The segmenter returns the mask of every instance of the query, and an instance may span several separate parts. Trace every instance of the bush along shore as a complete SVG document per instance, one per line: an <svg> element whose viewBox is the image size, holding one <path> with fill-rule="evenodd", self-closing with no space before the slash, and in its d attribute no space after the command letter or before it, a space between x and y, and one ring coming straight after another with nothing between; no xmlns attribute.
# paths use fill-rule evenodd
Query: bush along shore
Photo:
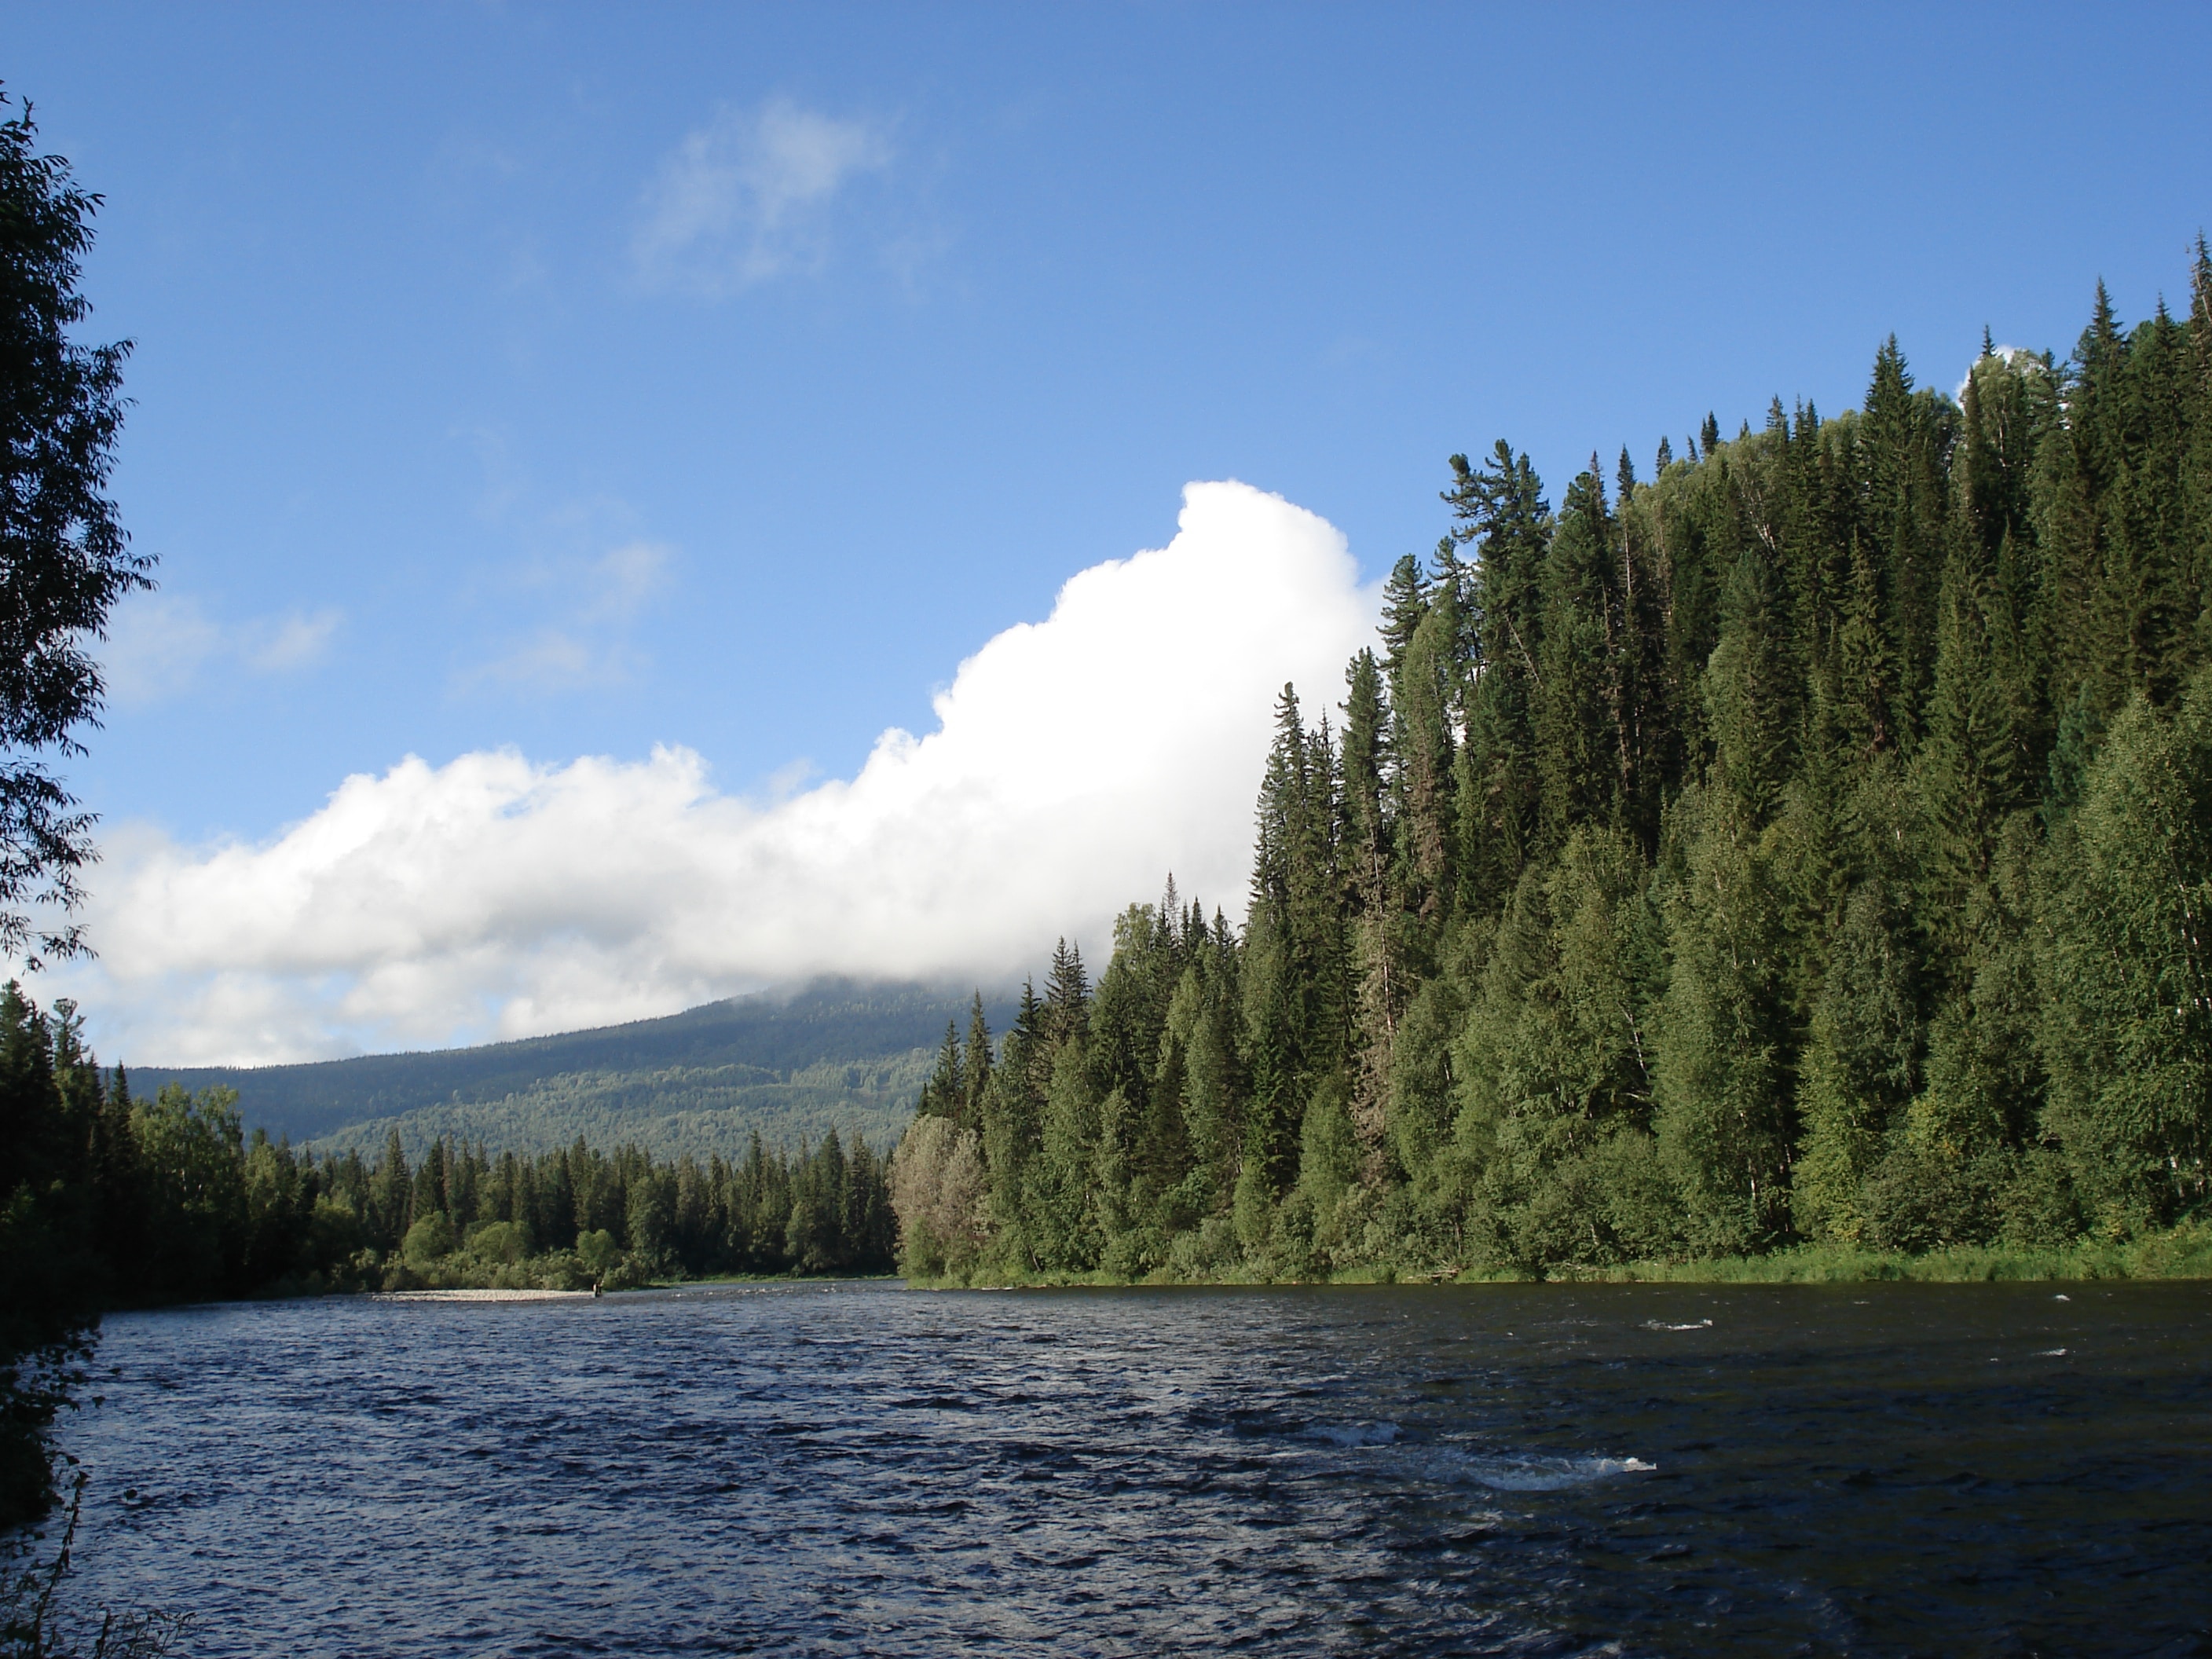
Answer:
<svg viewBox="0 0 2212 1659"><path fill-rule="evenodd" d="M907 1273L939 1283L1633 1275L1759 1279L2203 1272L2212 1123L2212 257L2198 241L2188 312L2124 326L2101 292L2070 357L1984 349L1954 397L1916 385L1893 340L1877 353L1863 407L1831 416L1775 403L1760 430L1702 429L1573 477L1556 510L1527 458L1501 441L1485 462L1451 458L1434 556L1397 564L1376 643L1348 664L1340 702L1315 720L1285 687L1259 795L1251 890L1241 929L1176 893L1127 909L1097 981L1065 943L1001 1041L976 1017L946 1042L890 1171Z"/></svg>

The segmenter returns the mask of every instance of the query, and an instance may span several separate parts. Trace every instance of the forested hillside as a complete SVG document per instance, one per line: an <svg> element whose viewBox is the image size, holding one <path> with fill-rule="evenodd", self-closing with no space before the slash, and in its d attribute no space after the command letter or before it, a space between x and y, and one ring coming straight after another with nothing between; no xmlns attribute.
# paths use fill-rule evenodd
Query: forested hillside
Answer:
<svg viewBox="0 0 2212 1659"><path fill-rule="evenodd" d="M759 995L714 1003L665 1018L462 1049L367 1056L333 1061L252 1068L132 1066L135 1086L152 1095L173 1081L191 1093L228 1088L251 1125L327 1151L380 1152L396 1130L410 1155L419 1158L433 1141L450 1138L524 1152L550 1152L584 1137L596 1145L632 1144L660 1158L742 1158L754 1133L787 1150L836 1131L888 1145L904 1126L947 1022L968 1022L970 999L928 987L823 979L790 996Z"/></svg>
<svg viewBox="0 0 2212 1659"><path fill-rule="evenodd" d="M1453 458L1436 554L1396 566L1376 643L1351 661L1340 706L1316 718L1285 689L1260 800L1251 899L1241 933L1175 896L1126 912L1097 983L1066 948L1000 1047L970 1041L931 1091L893 1171L909 1265L918 1273L1307 1273L1360 1267L1530 1270L1765 1251L1802 1240L1895 1249L2132 1237L2204 1210L2212 1123L2212 1016L2204 922L2212 888L2212 270L2199 240L2190 313L2123 327L2102 293L2070 358L1984 350L1956 398L1916 385L1893 340L1877 354L1863 408L1831 416L1774 404L1761 429L1701 433L1575 476L1555 507L1526 459L1502 441L1480 465Z"/></svg>

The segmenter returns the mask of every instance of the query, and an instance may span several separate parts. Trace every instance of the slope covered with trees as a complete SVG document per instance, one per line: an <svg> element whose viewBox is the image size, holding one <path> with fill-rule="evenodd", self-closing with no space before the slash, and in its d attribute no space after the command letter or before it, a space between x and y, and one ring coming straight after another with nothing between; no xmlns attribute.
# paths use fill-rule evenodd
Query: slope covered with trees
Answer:
<svg viewBox="0 0 2212 1659"><path fill-rule="evenodd" d="M2190 311L2123 328L2103 293L2071 358L1984 350L1955 399L1916 385L1893 340L1877 354L1863 408L1827 417L1800 406L1725 440L1711 416L1677 453L1588 465L1554 505L1523 454L1451 459L1444 538L1392 573L1377 642L1350 663L1339 708L1316 719L1285 689L1260 799L1251 892L1241 932L1175 896L1127 911L1097 984L1065 946L998 1047L982 1028L945 1059L894 1170L909 1267L928 1273L1302 1274L1347 1268L1548 1270L1766 1251L1803 1240L1892 1249L2135 1237L2203 1212L2212 1128L2212 261L2199 241Z"/></svg>
<svg viewBox="0 0 2212 1659"><path fill-rule="evenodd" d="M525 1152L550 1152L584 1137L599 1145L635 1144L661 1158L741 1158L756 1132L774 1147L820 1141L833 1127L888 1144L909 1116L939 1034L950 1019L966 1020L968 1000L935 987L826 978L788 995L756 995L719 1001L662 1018L471 1048L257 1067L179 1067L131 1061L131 1075L150 1093L173 1081L192 1094L213 1088L234 1091L247 1121L300 1144L374 1154L396 1129L410 1156L419 1157L432 1140L455 1138Z"/></svg>

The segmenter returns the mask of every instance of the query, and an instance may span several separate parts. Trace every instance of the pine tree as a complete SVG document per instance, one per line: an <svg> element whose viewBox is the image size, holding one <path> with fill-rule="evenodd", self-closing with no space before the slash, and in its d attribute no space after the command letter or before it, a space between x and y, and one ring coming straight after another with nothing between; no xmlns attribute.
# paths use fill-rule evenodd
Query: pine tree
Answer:
<svg viewBox="0 0 2212 1659"><path fill-rule="evenodd" d="M1589 1169L1620 1133L1647 1134L1650 1124L1653 1004L1657 990L1637 939L1643 928L1645 872L1633 844L1619 833L1583 827L1572 833L1556 867L1528 871L1500 924L1455 1056L1464 1104L1457 1133L1462 1145L1482 1151L1485 1206L1496 1219L1501 1252L1515 1265L1619 1260L1626 1252L1611 1218L1570 1199L1589 1185Z"/></svg>
<svg viewBox="0 0 2212 1659"><path fill-rule="evenodd" d="M1398 838L1396 867L1397 907L1428 923L1431 934L1443 926L1453 893L1450 865L1455 815L1453 800L1454 641L1457 632L1457 609L1444 589L1413 633L1391 693L1394 723L1391 743L1396 791L1392 816Z"/></svg>
<svg viewBox="0 0 2212 1659"><path fill-rule="evenodd" d="M2199 232L2191 275L2191 305L2187 332L2187 365L2182 402L2189 438L2183 465L2181 535L2185 565L2194 574L2191 598L2197 608L2196 660L2212 661L2212 249Z"/></svg>
<svg viewBox="0 0 2212 1659"><path fill-rule="evenodd" d="M1405 657L1415 632L1428 610L1429 595L1418 558L1407 554L1398 560L1385 584L1383 615L1379 629L1384 648L1384 670L1389 682L1394 687L1403 670Z"/></svg>
<svg viewBox="0 0 2212 1659"><path fill-rule="evenodd" d="M1797 1225L1808 1233L1857 1241L1865 1229L1860 1188L1878 1161L1918 1085L1923 1029L1907 896L1878 875L1862 884L1852 895L1827 960L1802 1071L1798 1109L1806 1130L1802 1155L1792 1174Z"/></svg>
<svg viewBox="0 0 2212 1659"><path fill-rule="evenodd" d="M1859 440L1866 543L1881 575L1886 652L1896 672L1887 723L1902 746L1909 746L1917 730L1918 705L1933 655L1935 594L1941 545L1929 532L1929 439L1923 410L1893 335L1878 352L1864 405Z"/></svg>
<svg viewBox="0 0 2212 1659"><path fill-rule="evenodd" d="M1593 455L1591 466L1571 484L1542 572L1543 622L1534 720L1536 762L1541 802L1542 844L1550 848L1563 846L1573 826L1586 822L1613 823L1621 784L1622 735L1617 725L1617 691L1610 682L1619 662L1619 605L1614 586L1613 526Z"/></svg>
<svg viewBox="0 0 2212 1659"><path fill-rule="evenodd" d="M1055 945L1040 1020L1039 1036L1045 1054L1042 1056L1045 1077L1048 1080L1059 1048L1087 1035L1091 1000L1090 982L1079 946L1070 945L1063 937Z"/></svg>
<svg viewBox="0 0 2212 1659"><path fill-rule="evenodd" d="M375 1225L386 1249L396 1249L415 1218L412 1212L414 1190L408 1164L397 1127L389 1132L386 1147L373 1177L372 1200Z"/></svg>
<svg viewBox="0 0 2212 1659"><path fill-rule="evenodd" d="M1083 1040L1079 1036L1066 1042L1057 1054L1045 1102L1038 1152L1024 1170L1029 1187L1024 1219L1024 1234L1039 1267L1048 1270L1081 1272L1095 1267L1103 1243L1091 1197L1102 1128L1101 1100L1090 1077Z"/></svg>
<svg viewBox="0 0 2212 1659"><path fill-rule="evenodd" d="M1475 677L1468 698L1466 738L1455 789L1461 858L1455 908L1468 914L1489 913L1504 901L1538 843L1540 791L1534 726L1539 653L1543 647L1541 575L1552 533L1551 513L1529 461L1501 441L1483 470L1472 470L1462 455L1451 458L1456 483L1445 495L1457 519L1453 535L1478 550L1474 616Z"/></svg>
<svg viewBox="0 0 2212 1659"><path fill-rule="evenodd" d="M1796 690L1788 672L1788 653L1773 567L1748 546L1736 562L1725 589L1723 633L1707 669L1705 684L1707 720L1716 748L1715 775L1756 823L1777 808L1796 759L1795 744L1801 718Z"/></svg>
<svg viewBox="0 0 2212 1659"><path fill-rule="evenodd" d="M1348 666L1342 757L1345 833L1342 860L1352 919L1352 970L1357 981L1356 1066L1352 1111L1364 1142L1371 1146L1380 1140L1388 1097L1389 1057L1407 988L1392 876L1394 831L1385 776L1390 763L1388 717L1378 665L1371 651L1362 650Z"/></svg>

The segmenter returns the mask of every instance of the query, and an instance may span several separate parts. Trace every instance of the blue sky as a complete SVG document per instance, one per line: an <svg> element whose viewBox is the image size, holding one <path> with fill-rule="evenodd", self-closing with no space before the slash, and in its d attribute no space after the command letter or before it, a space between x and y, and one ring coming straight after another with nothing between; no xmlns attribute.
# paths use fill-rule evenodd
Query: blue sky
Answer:
<svg viewBox="0 0 2212 1659"><path fill-rule="evenodd" d="M99 333L137 340L117 495L162 592L117 620L114 706L74 780L118 839L192 866L215 847L270 848L349 777L512 750L538 769L682 751L720 800L762 802L858 774L888 727L928 734L960 664L1012 626L1043 621L1075 573L1171 541L1187 482L1239 478L1334 525L1366 580L1437 538L1444 457L1506 437L1533 453L1555 496L1592 449L1638 458L1715 410L1729 431L1776 396L1848 405L1891 330L1923 380L1954 384L1981 339L2067 349L2102 275L2126 319L2185 295L2188 246L2212 217L2212 9L2133 9L647 6L0 7L0 76L106 205L86 279ZM184 993L88 981L169 1043L193 1019L226 1054L289 1054L574 1021L596 992L520 1008L512 981L437 977L414 1013L222 1019ZM1182 653L1244 653L1261 686L1290 677L1232 641L1237 619L1180 608L1158 620ZM623 1013L776 975L766 956L612 996ZM313 951L253 969L326 987L361 967ZM1032 696L1113 701L1098 676ZM178 972L200 989L228 970L219 953ZM1128 641L1133 673L1160 647Z"/></svg>

